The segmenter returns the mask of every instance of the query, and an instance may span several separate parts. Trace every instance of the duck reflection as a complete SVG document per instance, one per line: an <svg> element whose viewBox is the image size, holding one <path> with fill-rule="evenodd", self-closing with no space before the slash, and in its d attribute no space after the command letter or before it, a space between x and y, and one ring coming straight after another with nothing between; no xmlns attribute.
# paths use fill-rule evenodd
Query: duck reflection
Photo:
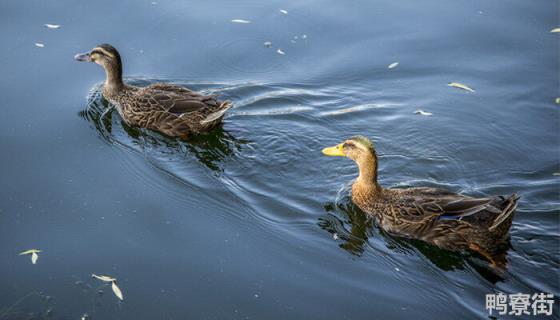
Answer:
<svg viewBox="0 0 560 320"><path fill-rule="evenodd" d="M378 238L383 240L385 246L392 251L401 254L414 254L418 252L424 256L440 269L446 271L464 270L469 266L488 281L494 283L504 280L504 274L507 261L507 252L510 247L509 242L499 250L500 254L495 258L501 261L504 268L503 270L489 267L482 258L471 252L461 253L445 250L416 239L397 238L388 234L376 226L372 219L352 203L350 196L345 196L335 203L330 201L324 205L327 215L318 219L318 225L323 229L339 238L343 242L338 246L354 256L362 256L367 247L371 245L367 242L369 238Z"/></svg>
<svg viewBox="0 0 560 320"><path fill-rule="evenodd" d="M191 137L187 140L167 137L159 133L129 126L121 119L112 105L101 95L99 90L94 89L89 97L87 108L79 112L80 117L90 122L99 134L107 143L119 145L126 148L139 149L145 152L149 152L151 156L160 157L165 156L165 160L182 159L187 155L192 155L201 163L216 173L224 172L223 164L226 159L233 156L241 150L242 146L251 141L238 139L226 131L220 126L210 132ZM120 125L115 126L118 122Z"/></svg>

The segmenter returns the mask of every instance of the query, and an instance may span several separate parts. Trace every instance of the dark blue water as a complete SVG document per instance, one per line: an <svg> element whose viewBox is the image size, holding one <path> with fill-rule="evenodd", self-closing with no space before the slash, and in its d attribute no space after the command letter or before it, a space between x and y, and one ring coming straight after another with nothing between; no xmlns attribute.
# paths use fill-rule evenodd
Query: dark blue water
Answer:
<svg viewBox="0 0 560 320"><path fill-rule="evenodd" d="M0 319L78 319L86 313L93 319L470 319L489 317L484 305L486 293L547 292L559 296L560 235L559 184L560 106L554 102L560 95L560 35L548 31L560 25L558 1L268 1L78 1L3 1L0 5L0 74L0 177ZM350 200L350 184L357 170L350 160L326 158L319 151L357 133L374 139L380 158L380 182L385 186L438 186L473 196L518 193L522 196L512 229L507 272L496 275L478 255L451 253L417 242L393 238L380 231ZM100 117L109 106L98 93L105 74L97 65L74 62L72 56L107 41L120 49L128 82L140 85L166 80L230 98L236 105L226 117L223 128L186 142L125 126L115 111ZM116 276L126 301L119 303L108 285L89 277L92 273ZM36 266L17 253L32 248L42 249ZM446 85L450 82L465 83L477 91L472 94ZM418 108L434 114L430 117L413 114ZM60 29L46 29L44 23L61 24ZM232 24L231 19L250 20L250 24ZM395 61L400 63L395 69L386 68Z"/></svg>

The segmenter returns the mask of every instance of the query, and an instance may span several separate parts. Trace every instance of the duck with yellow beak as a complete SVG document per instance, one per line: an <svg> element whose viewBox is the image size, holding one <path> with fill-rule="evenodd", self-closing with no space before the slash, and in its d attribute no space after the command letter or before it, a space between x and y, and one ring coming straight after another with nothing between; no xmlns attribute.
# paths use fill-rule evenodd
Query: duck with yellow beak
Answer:
<svg viewBox="0 0 560 320"><path fill-rule="evenodd" d="M419 187L398 189L394 188L384 188L378 184L378 159L374 145L369 139L363 136L355 136L335 146L323 149L323 155L348 157L358 164L359 175L352 186L352 201L369 216L373 217L382 229L395 236L418 239L447 250L456 251L471 250L478 253L491 262L491 266L505 266L504 248L508 248L509 232L519 197L514 194L508 197L499 196L484 198L473 198L437 188Z"/></svg>

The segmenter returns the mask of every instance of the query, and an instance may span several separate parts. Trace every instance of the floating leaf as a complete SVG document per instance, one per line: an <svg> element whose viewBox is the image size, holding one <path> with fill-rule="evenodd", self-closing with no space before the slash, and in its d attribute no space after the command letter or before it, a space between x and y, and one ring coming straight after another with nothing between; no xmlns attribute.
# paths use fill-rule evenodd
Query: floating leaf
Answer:
<svg viewBox="0 0 560 320"><path fill-rule="evenodd" d="M37 253L41 252L41 250L35 249L31 249L22 252L18 254L21 255L27 255L31 254L31 260L32 264L36 264L38 259L38 255Z"/></svg>
<svg viewBox="0 0 560 320"><path fill-rule="evenodd" d="M264 41L264 46L267 48L271 48L272 46L272 42L268 41L266 41L265 43Z"/></svg>
<svg viewBox="0 0 560 320"><path fill-rule="evenodd" d="M108 282L112 282L116 281L116 279L108 276L102 275L98 275L92 274L91 276L94 278L98 279L102 281Z"/></svg>
<svg viewBox="0 0 560 320"><path fill-rule="evenodd" d="M432 116L433 114L429 112L424 111L420 109L417 110L413 113L416 114L424 116Z"/></svg>
<svg viewBox="0 0 560 320"><path fill-rule="evenodd" d="M288 14L288 11L283 9L278 10L283 14L286 15Z"/></svg>
<svg viewBox="0 0 560 320"><path fill-rule="evenodd" d="M120 300L124 300L122 292L118 286L117 286L115 281L113 281L112 284L112 289L114 293Z"/></svg>
<svg viewBox="0 0 560 320"><path fill-rule="evenodd" d="M281 55L285 55L285 52L283 50L279 49L278 48L276 52Z"/></svg>
<svg viewBox="0 0 560 320"><path fill-rule="evenodd" d="M560 33L560 28L555 28L550 31L552 33Z"/></svg>
<svg viewBox="0 0 560 320"><path fill-rule="evenodd" d="M399 64L399 62L393 62L395 63L391 63L388 67L388 69L392 69L398 66Z"/></svg>
<svg viewBox="0 0 560 320"><path fill-rule="evenodd" d="M35 43L35 46L41 48L42 48L46 46L42 43Z"/></svg>
<svg viewBox="0 0 560 320"><path fill-rule="evenodd" d="M20 253L18 254L20 255L24 255L36 253L42 252L41 250L35 249L32 249L24 251Z"/></svg>
<svg viewBox="0 0 560 320"><path fill-rule="evenodd" d="M453 87L459 88L470 92L475 92L475 90L464 84L455 82L451 82L453 83L449 83L448 86Z"/></svg>
<svg viewBox="0 0 560 320"><path fill-rule="evenodd" d="M31 258L32 264L36 264L38 259L38 254L35 252L33 252L31 256Z"/></svg>
<svg viewBox="0 0 560 320"><path fill-rule="evenodd" d="M231 22L236 23L244 24L248 24L252 22L251 21L242 19L234 19L232 20L231 21Z"/></svg>
<svg viewBox="0 0 560 320"><path fill-rule="evenodd" d="M55 24L44 24L44 26L50 29L58 29L62 26Z"/></svg>

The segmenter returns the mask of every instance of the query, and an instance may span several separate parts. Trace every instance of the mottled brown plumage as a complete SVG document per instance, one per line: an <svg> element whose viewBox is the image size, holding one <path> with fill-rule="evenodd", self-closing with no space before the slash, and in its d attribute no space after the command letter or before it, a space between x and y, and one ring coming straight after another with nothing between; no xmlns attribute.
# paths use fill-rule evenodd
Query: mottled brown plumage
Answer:
<svg viewBox="0 0 560 320"><path fill-rule="evenodd" d="M107 44L102 44L93 49L89 53L76 55L75 59L79 61L95 62L103 67L106 73L106 79L103 90L103 96L115 106L123 120L130 126L140 127L158 131L169 136L186 138L194 134L208 131L219 125L226 111L233 105L229 102L222 102L212 95L204 95L186 88L167 83L159 83L144 87L138 87L125 84L122 79L122 63L118 51L113 47Z"/></svg>
<svg viewBox="0 0 560 320"><path fill-rule="evenodd" d="M374 218L382 229L393 235L421 240L452 251L471 250L478 252L495 265L504 263L501 252L509 237L509 232L519 196L514 194L507 198L501 196L484 198L473 198L441 189L420 187L416 188L398 189L382 188L377 181L377 156L373 144L366 137L358 136L350 139L334 147L323 149L324 154L334 156L346 156L355 161L359 168L359 175L352 187L352 200L361 209Z"/></svg>

